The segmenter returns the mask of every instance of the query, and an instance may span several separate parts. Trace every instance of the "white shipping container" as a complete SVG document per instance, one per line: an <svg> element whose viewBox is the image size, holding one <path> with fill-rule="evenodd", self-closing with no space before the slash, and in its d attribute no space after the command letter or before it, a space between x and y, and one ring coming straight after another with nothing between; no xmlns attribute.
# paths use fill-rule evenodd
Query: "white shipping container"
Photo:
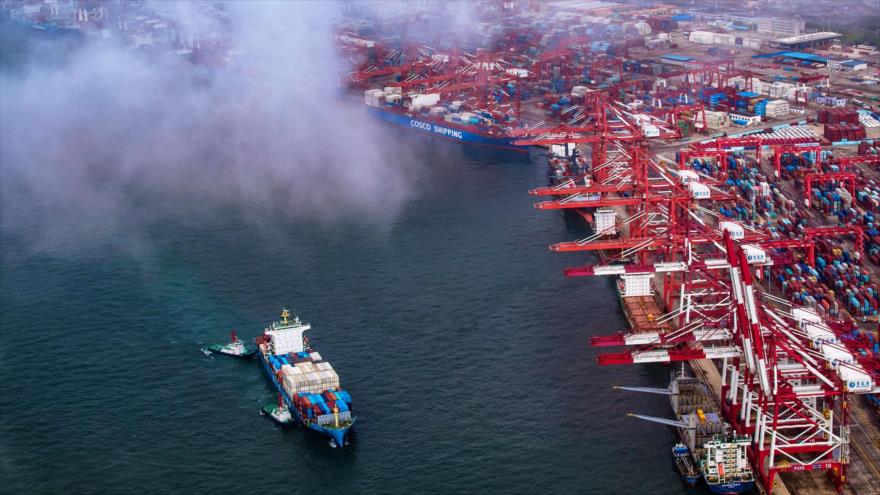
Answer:
<svg viewBox="0 0 880 495"><path fill-rule="evenodd" d="M425 94L414 95L412 98L412 108L415 110L419 109L425 106L432 106L436 105L440 101L440 97L439 93L429 93Z"/></svg>
<svg viewBox="0 0 880 495"><path fill-rule="evenodd" d="M295 367L300 369L302 373L306 374L315 370L315 366L312 362L306 361L306 362L295 363Z"/></svg>
<svg viewBox="0 0 880 495"><path fill-rule="evenodd" d="M634 274L632 275L621 275L621 279L624 280L624 292L623 297L640 296L651 296L653 293L650 283L653 274Z"/></svg>

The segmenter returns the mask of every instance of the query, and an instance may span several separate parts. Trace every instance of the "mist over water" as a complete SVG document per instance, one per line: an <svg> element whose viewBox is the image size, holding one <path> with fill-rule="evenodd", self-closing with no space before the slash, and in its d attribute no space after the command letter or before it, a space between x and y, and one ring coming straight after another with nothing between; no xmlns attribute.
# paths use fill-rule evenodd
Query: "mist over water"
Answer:
<svg viewBox="0 0 880 495"><path fill-rule="evenodd" d="M240 208L255 221L269 213L326 224L347 218L386 224L416 192L420 168L410 150L366 117L358 100L342 97L337 83L342 65L337 61L331 28L337 12L337 4L320 2L235 2L223 4L229 18L227 30L247 69L234 73L194 65L176 53L136 51L111 40L87 39L60 62L31 57L14 70L0 70L0 220L4 233L16 236L36 249L57 250L62 243L66 249L106 244L127 249L144 245L141 226L158 223L170 212L189 211L194 220L226 207ZM177 7L181 15L192 15L190 2L160 3ZM51 53L54 47L50 47L33 53Z"/></svg>

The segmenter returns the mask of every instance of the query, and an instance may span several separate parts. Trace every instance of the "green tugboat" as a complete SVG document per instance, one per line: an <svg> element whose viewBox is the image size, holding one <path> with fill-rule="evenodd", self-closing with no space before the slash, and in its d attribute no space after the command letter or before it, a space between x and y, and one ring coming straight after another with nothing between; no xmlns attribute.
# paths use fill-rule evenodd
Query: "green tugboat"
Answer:
<svg viewBox="0 0 880 495"><path fill-rule="evenodd" d="M207 347L207 350L213 353L230 356L238 358L250 358L254 356L257 350L249 348L244 342L237 338L235 330L232 330L231 335L231 342L224 344L215 344Z"/></svg>
<svg viewBox="0 0 880 495"><path fill-rule="evenodd" d="M261 414L265 415L281 426L284 426L294 424L294 419L290 411L284 402L283 396L279 395L277 404L266 404L261 410Z"/></svg>

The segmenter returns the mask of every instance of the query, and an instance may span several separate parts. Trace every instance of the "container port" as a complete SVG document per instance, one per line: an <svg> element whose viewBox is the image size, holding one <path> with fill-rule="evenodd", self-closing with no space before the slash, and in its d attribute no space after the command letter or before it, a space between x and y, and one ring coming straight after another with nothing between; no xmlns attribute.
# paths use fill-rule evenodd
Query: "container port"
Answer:
<svg viewBox="0 0 880 495"><path fill-rule="evenodd" d="M570 267L546 277L608 277L627 327L609 335L594 335L585 315L583 345L594 349L597 366L636 365L670 372L669 388L613 386L617 389L670 396L670 417L652 416L607 405L607 412L673 427L678 437L669 452L685 482L718 493L813 494L880 494L880 216L880 49L835 30L859 15L880 17L856 1L842 22L824 23L813 13L793 16L791 10L808 2L752 2L747 9L736 2L647 4L643 2L486 0L458 5L468 21L438 30L453 13L440 2L387 2L374 10L362 2L343 2L330 34L340 66L333 105L357 109L384 131L525 155L546 178L521 195L552 222L575 222L589 232L585 237L558 239L546 256L564 256ZM201 14L217 18L216 29L197 31L169 10L117 2L42 0L0 0L5 21L51 36L115 37L132 50L169 53L195 66L248 78L259 73L260 65L236 48L221 9L206 7ZM256 352L279 400L264 411L279 423L298 422L344 446L356 420L336 370L302 339L307 326L286 311L256 339ZM233 332L232 343L211 350L240 357L253 352ZM410 407L402 388L386 400L400 410ZM382 352L395 353L392 338Z"/></svg>

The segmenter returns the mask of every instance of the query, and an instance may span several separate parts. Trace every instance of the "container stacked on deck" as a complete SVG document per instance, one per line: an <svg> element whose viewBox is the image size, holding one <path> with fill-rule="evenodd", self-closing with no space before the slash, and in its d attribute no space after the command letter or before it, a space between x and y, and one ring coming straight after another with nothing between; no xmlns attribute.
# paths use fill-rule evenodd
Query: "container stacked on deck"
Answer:
<svg viewBox="0 0 880 495"><path fill-rule="evenodd" d="M285 362L282 366L284 390L291 396L302 392L311 393L318 393L340 387L338 375L329 363L322 361L320 355L315 352L311 353L301 352L279 357Z"/></svg>
<svg viewBox="0 0 880 495"><path fill-rule="evenodd" d="M380 89L370 89L365 91L365 104L369 106L379 107L385 104L385 92Z"/></svg>
<svg viewBox="0 0 880 495"><path fill-rule="evenodd" d="M303 417L309 419L316 419L321 423L332 423L338 418L340 422L350 421L351 417L351 398L347 391L341 390L328 390L319 394L303 392L297 394L293 396L293 401L295 406L300 412ZM334 408L336 411L336 416L334 416Z"/></svg>

